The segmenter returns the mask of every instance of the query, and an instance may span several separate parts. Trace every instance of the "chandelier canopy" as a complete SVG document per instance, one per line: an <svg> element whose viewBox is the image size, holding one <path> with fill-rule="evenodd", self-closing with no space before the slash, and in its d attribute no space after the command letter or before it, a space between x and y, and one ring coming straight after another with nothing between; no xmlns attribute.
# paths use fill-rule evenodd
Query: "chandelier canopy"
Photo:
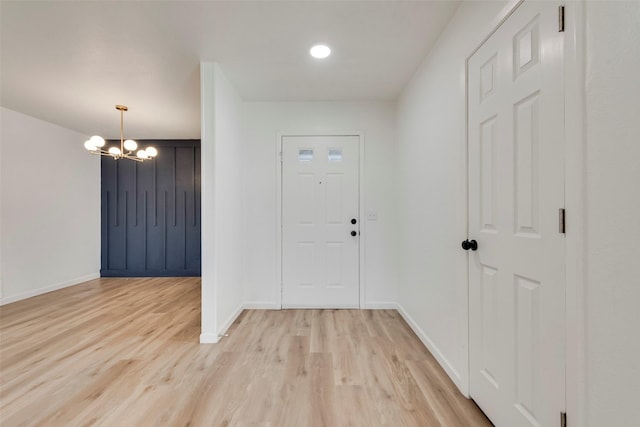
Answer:
<svg viewBox="0 0 640 427"><path fill-rule="evenodd" d="M123 105L116 105L115 108L120 111L120 147L115 146L105 147L106 143L105 139L99 136L95 135L84 143L84 147L92 154L104 156L111 156L114 160L125 159L141 162L148 159L152 159L158 155L157 149L151 146L138 150L138 145L136 141L130 139L124 140L123 131L123 115L125 111L128 111L128 107Z"/></svg>

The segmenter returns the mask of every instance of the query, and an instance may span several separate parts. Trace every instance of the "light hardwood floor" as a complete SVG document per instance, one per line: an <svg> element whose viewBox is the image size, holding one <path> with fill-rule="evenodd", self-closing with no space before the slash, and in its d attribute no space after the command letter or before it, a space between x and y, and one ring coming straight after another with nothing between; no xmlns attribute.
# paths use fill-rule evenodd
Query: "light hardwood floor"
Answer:
<svg viewBox="0 0 640 427"><path fill-rule="evenodd" d="M244 311L218 345L200 345L200 280L196 278L156 278L152 279L101 279L0 307L0 423L2 427L29 425L54 426L233 426L491 426L473 402L464 398L396 311L322 310Z"/></svg>

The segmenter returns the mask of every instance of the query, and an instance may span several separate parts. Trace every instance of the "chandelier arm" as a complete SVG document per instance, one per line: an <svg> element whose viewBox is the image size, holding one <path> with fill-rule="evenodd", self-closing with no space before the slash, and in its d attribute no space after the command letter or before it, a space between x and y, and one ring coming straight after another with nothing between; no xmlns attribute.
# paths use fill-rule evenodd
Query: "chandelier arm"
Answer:
<svg viewBox="0 0 640 427"><path fill-rule="evenodd" d="M108 152L101 149L97 149L95 150L90 151L91 154L96 154L96 155L100 154L104 154Z"/></svg>
<svg viewBox="0 0 640 427"><path fill-rule="evenodd" d="M90 154L104 156L113 156L107 152L103 151L90 151Z"/></svg>
<svg viewBox="0 0 640 427"><path fill-rule="evenodd" d="M143 162L145 160L132 156L128 155L123 155L122 157L127 159L132 160L139 162Z"/></svg>

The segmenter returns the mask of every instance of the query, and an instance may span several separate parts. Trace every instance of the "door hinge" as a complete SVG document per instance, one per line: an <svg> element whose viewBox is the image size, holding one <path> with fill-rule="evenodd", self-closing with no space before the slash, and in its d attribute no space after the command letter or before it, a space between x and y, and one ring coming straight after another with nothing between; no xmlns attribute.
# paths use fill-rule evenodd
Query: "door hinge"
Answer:
<svg viewBox="0 0 640 427"><path fill-rule="evenodd" d="M559 212L559 233L564 234L566 234L566 224L565 209L560 207Z"/></svg>
<svg viewBox="0 0 640 427"><path fill-rule="evenodd" d="M565 30L565 6L559 6L558 16L559 20L558 22L559 26L559 32L564 32Z"/></svg>
<svg viewBox="0 0 640 427"><path fill-rule="evenodd" d="M566 412L561 412L560 417L560 426L563 427L567 427L567 416Z"/></svg>

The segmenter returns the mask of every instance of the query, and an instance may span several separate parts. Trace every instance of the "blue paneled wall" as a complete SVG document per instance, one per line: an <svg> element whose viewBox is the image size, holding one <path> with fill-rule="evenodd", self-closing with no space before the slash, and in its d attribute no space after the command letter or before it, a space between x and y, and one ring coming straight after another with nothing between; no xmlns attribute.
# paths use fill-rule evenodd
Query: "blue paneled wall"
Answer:
<svg viewBox="0 0 640 427"><path fill-rule="evenodd" d="M101 169L102 181L102 249L101 276L137 277L158 276L199 276L201 271L200 172L200 140L138 141L140 146L155 146L159 153L156 159L142 163L126 160L116 161L109 157L102 157Z"/></svg>

